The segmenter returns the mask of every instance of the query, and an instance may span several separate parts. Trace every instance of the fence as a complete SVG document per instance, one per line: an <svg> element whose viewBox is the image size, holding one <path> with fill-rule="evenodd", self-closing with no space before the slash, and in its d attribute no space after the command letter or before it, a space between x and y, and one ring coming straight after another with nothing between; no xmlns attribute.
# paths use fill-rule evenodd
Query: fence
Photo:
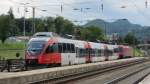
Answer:
<svg viewBox="0 0 150 84"><path fill-rule="evenodd" d="M16 71L24 69L25 64L24 57L24 50L18 49L0 49L0 70L1 72L6 71L11 72L12 71Z"/></svg>
<svg viewBox="0 0 150 84"><path fill-rule="evenodd" d="M4 71L13 72L25 70L25 60L23 59L9 59L7 60L0 60L0 71L3 72Z"/></svg>

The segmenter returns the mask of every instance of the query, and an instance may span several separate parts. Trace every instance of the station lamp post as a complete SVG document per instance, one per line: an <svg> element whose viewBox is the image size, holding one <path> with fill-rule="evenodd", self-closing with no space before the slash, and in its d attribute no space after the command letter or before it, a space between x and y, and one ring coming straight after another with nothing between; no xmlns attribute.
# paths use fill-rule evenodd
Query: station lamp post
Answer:
<svg viewBox="0 0 150 84"><path fill-rule="evenodd" d="M23 28L23 35L26 36L26 23L25 19L26 15L26 12L28 12L26 6L27 5L30 3L21 3L19 4L24 6L24 15Z"/></svg>

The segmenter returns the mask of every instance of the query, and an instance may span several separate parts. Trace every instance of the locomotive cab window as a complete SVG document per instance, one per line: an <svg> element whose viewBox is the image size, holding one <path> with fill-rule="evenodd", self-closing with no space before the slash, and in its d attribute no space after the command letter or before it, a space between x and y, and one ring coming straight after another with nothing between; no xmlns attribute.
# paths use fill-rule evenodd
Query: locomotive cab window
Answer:
<svg viewBox="0 0 150 84"><path fill-rule="evenodd" d="M58 45L56 44L52 44L54 45L49 45L46 50L46 53L51 53L58 52Z"/></svg>
<svg viewBox="0 0 150 84"><path fill-rule="evenodd" d="M48 46L46 50L46 53L52 53L54 51L52 46Z"/></svg>

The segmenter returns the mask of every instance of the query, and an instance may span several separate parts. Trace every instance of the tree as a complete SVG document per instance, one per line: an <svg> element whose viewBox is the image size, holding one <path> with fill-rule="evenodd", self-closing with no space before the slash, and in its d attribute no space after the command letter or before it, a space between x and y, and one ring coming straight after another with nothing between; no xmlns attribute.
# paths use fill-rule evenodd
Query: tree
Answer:
<svg viewBox="0 0 150 84"><path fill-rule="evenodd" d="M130 45L136 45L138 42L137 38L135 37L133 33L129 32L125 37L124 39L125 43L128 43Z"/></svg>
<svg viewBox="0 0 150 84"><path fill-rule="evenodd" d="M10 28L10 34L13 36L17 34L18 34L19 30L16 24L15 18L13 12L12 8L10 8L8 12L9 18L10 24L9 22Z"/></svg>
<svg viewBox="0 0 150 84"><path fill-rule="evenodd" d="M9 16L7 15L1 15L0 18L0 38L2 42L3 44L7 38L10 34L10 23Z"/></svg>
<svg viewBox="0 0 150 84"><path fill-rule="evenodd" d="M51 17L47 17L46 19L47 19L45 24L47 25L48 29L48 31L55 32L56 32L55 26L54 22L55 24L55 18Z"/></svg>
<svg viewBox="0 0 150 84"><path fill-rule="evenodd" d="M74 32L73 23L72 23L68 20L64 20L64 22L63 26L64 26L62 30L62 34L64 35L65 34L73 34Z"/></svg>
<svg viewBox="0 0 150 84"><path fill-rule="evenodd" d="M123 44L124 42L124 38L120 36L119 37L117 41L118 44Z"/></svg>
<svg viewBox="0 0 150 84"><path fill-rule="evenodd" d="M93 41L100 40L104 40L104 35L102 31L103 30L99 28L94 26L90 26L90 27L83 28L81 31L81 38L85 40Z"/></svg>
<svg viewBox="0 0 150 84"><path fill-rule="evenodd" d="M55 23L56 33L57 33L61 35L62 30L63 32L64 24L64 18L62 17L58 17L55 19Z"/></svg>
<svg viewBox="0 0 150 84"><path fill-rule="evenodd" d="M45 31L44 27L45 27L44 21L40 20L39 21L36 28L37 28L36 31L39 32L44 32Z"/></svg>

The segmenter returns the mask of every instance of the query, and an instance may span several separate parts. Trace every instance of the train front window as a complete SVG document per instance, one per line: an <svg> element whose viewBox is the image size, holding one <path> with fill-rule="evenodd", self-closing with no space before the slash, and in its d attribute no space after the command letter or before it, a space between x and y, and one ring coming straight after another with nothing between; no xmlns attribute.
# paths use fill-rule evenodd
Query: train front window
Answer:
<svg viewBox="0 0 150 84"><path fill-rule="evenodd" d="M33 41L35 42L30 42L28 45L28 49L26 50L33 54L40 54L42 50L44 47L45 42L43 41Z"/></svg>

